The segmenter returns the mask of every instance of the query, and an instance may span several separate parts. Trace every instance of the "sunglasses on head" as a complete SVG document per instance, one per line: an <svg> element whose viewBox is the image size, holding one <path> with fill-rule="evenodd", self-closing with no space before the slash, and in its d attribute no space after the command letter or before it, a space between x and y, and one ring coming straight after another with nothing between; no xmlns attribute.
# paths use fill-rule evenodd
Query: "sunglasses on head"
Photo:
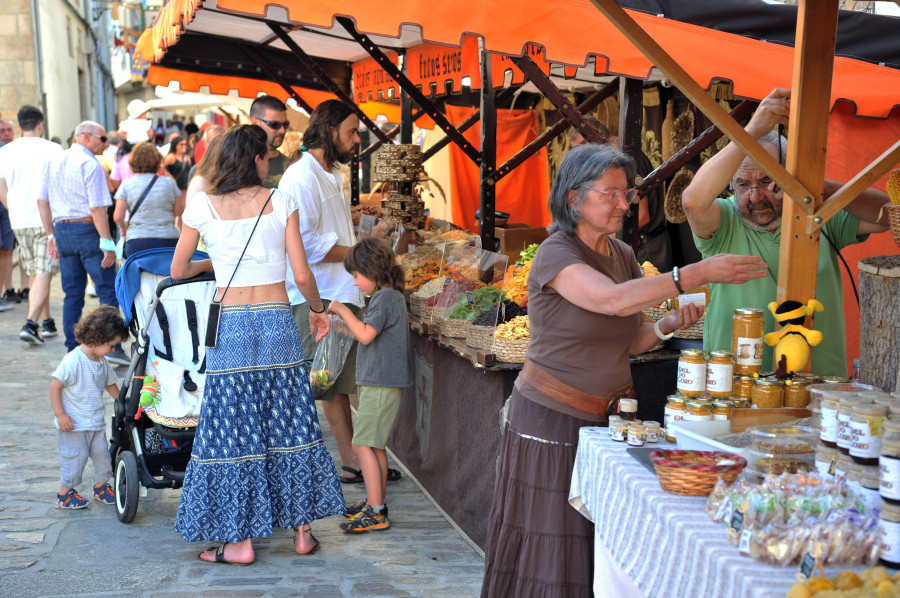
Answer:
<svg viewBox="0 0 900 598"><path fill-rule="evenodd" d="M274 130L277 130L282 128L286 130L290 129L290 121L283 121L285 122L278 121L274 121L257 118L257 120L265 124L270 128Z"/></svg>

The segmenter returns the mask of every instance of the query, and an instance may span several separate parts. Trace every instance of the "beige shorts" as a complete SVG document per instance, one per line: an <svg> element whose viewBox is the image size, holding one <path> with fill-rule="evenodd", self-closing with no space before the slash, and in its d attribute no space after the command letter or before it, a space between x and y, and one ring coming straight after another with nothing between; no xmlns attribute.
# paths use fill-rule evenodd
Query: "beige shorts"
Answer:
<svg viewBox="0 0 900 598"><path fill-rule="evenodd" d="M334 394L350 395L356 392L356 360L358 343L354 342L346 359L342 370L333 385L320 396L316 396L316 400L328 401L332 399ZM310 361L314 358L316 349L315 339L310 335L309 315L310 311L308 302L297 305L292 305L292 312L299 329L303 343L304 360ZM346 304L357 318L362 318L362 309L350 304ZM330 302L329 300L323 300L323 304L327 307Z"/></svg>
<svg viewBox="0 0 900 598"><path fill-rule="evenodd" d="M359 406L352 441L353 445L384 449L392 430L398 414L403 388L358 386L357 393L359 400Z"/></svg>
<svg viewBox="0 0 900 598"><path fill-rule="evenodd" d="M58 259L51 258L47 249L48 236L40 226L35 228L14 229L14 234L17 241L20 263L29 277L38 274L53 274L59 271L59 263Z"/></svg>

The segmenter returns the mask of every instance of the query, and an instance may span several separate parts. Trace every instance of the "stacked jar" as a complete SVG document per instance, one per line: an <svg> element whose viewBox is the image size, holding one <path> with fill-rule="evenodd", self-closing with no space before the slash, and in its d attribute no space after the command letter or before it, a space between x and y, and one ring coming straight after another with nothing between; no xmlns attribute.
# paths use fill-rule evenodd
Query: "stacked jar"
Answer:
<svg viewBox="0 0 900 598"><path fill-rule="evenodd" d="M878 466L884 425L888 411L887 407L875 404L857 404L853 407L849 423L849 438L850 442L849 453L852 459L859 464L866 466Z"/></svg>
<svg viewBox="0 0 900 598"><path fill-rule="evenodd" d="M785 385L784 390L784 407L789 408L808 408L810 401L810 397L808 389L810 382L809 380L801 377L795 377L791 382Z"/></svg>
<svg viewBox="0 0 900 598"><path fill-rule="evenodd" d="M820 427L820 440L826 447L837 449L837 410L839 406L840 398L840 393L827 393L823 393L820 405L821 418Z"/></svg>
<svg viewBox="0 0 900 598"><path fill-rule="evenodd" d="M707 363L706 386L706 391L711 397L720 398L725 398L731 396L733 390L734 368L732 353L725 351L712 351Z"/></svg>
<svg viewBox="0 0 900 598"><path fill-rule="evenodd" d="M755 382L751 397L753 406L760 408L782 408L784 405L784 382L780 380L759 378Z"/></svg>
<svg viewBox="0 0 900 598"><path fill-rule="evenodd" d="M751 375L760 371L762 362L762 357L764 330L764 313L762 309L756 308L738 308L734 310L732 336L732 352L734 360L734 373L744 375Z"/></svg>
<svg viewBox="0 0 900 598"><path fill-rule="evenodd" d="M733 397L743 399L750 400L752 395L752 391L754 384L754 378L750 375L735 375L733 381Z"/></svg>
<svg viewBox="0 0 900 598"><path fill-rule="evenodd" d="M872 401L854 394L846 394L840 398L836 416L837 424L837 448L843 454L849 456L852 442L852 435L850 425L850 420L855 407L862 405L869 405Z"/></svg>
<svg viewBox="0 0 900 598"><path fill-rule="evenodd" d="M676 389L683 395L689 397L698 397L706 391L707 369L707 363L703 351L695 349L690 349L681 351L681 356L678 362Z"/></svg>
<svg viewBox="0 0 900 598"><path fill-rule="evenodd" d="M887 501L900 504L900 420L888 420L884 425L884 434L882 439L879 460L880 477L879 490L881 497Z"/></svg>
<svg viewBox="0 0 900 598"><path fill-rule="evenodd" d="M673 442L677 441L671 428L671 424L683 421L685 413L685 397L678 395L668 395L664 413L664 418L665 436L668 441Z"/></svg>

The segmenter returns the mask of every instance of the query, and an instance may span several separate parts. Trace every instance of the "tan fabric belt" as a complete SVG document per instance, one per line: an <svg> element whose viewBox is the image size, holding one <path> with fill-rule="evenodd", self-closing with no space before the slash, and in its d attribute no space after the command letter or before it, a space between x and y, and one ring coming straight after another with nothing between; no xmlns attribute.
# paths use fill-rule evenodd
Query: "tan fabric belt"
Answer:
<svg viewBox="0 0 900 598"><path fill-rule="evenodd" d="M617 405L620 398L633 398L635 394L630 383L614 390L604 397L597 396L587 393L569 385L544 371L530 360L527 357L520 374L529 385L548 397L566 406L595 415L601 415L606 417L617 412Z"/></svg>
<svg viewBox="0 0 900 598"><path fill-rule="evenodd" d="M90 223L94 222L92 217L83 217L81 218L63 219L56 222L59 223L71 223L73 222Z"/></svg>

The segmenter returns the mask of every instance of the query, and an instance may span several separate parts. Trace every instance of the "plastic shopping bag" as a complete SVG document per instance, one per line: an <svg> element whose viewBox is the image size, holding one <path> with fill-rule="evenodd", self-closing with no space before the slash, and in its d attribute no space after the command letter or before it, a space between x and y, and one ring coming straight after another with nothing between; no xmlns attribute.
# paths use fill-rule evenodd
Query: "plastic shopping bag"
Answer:
<svg viewBox="0 0 900 598"><path fill-rule="evenodd" d="M340 374L355 339L341 318L334 314L330 314L331 325L329 331L317 346L315 355L310 368L310 382L315 396L320 396L334 384L336 379Z"/></svg>

